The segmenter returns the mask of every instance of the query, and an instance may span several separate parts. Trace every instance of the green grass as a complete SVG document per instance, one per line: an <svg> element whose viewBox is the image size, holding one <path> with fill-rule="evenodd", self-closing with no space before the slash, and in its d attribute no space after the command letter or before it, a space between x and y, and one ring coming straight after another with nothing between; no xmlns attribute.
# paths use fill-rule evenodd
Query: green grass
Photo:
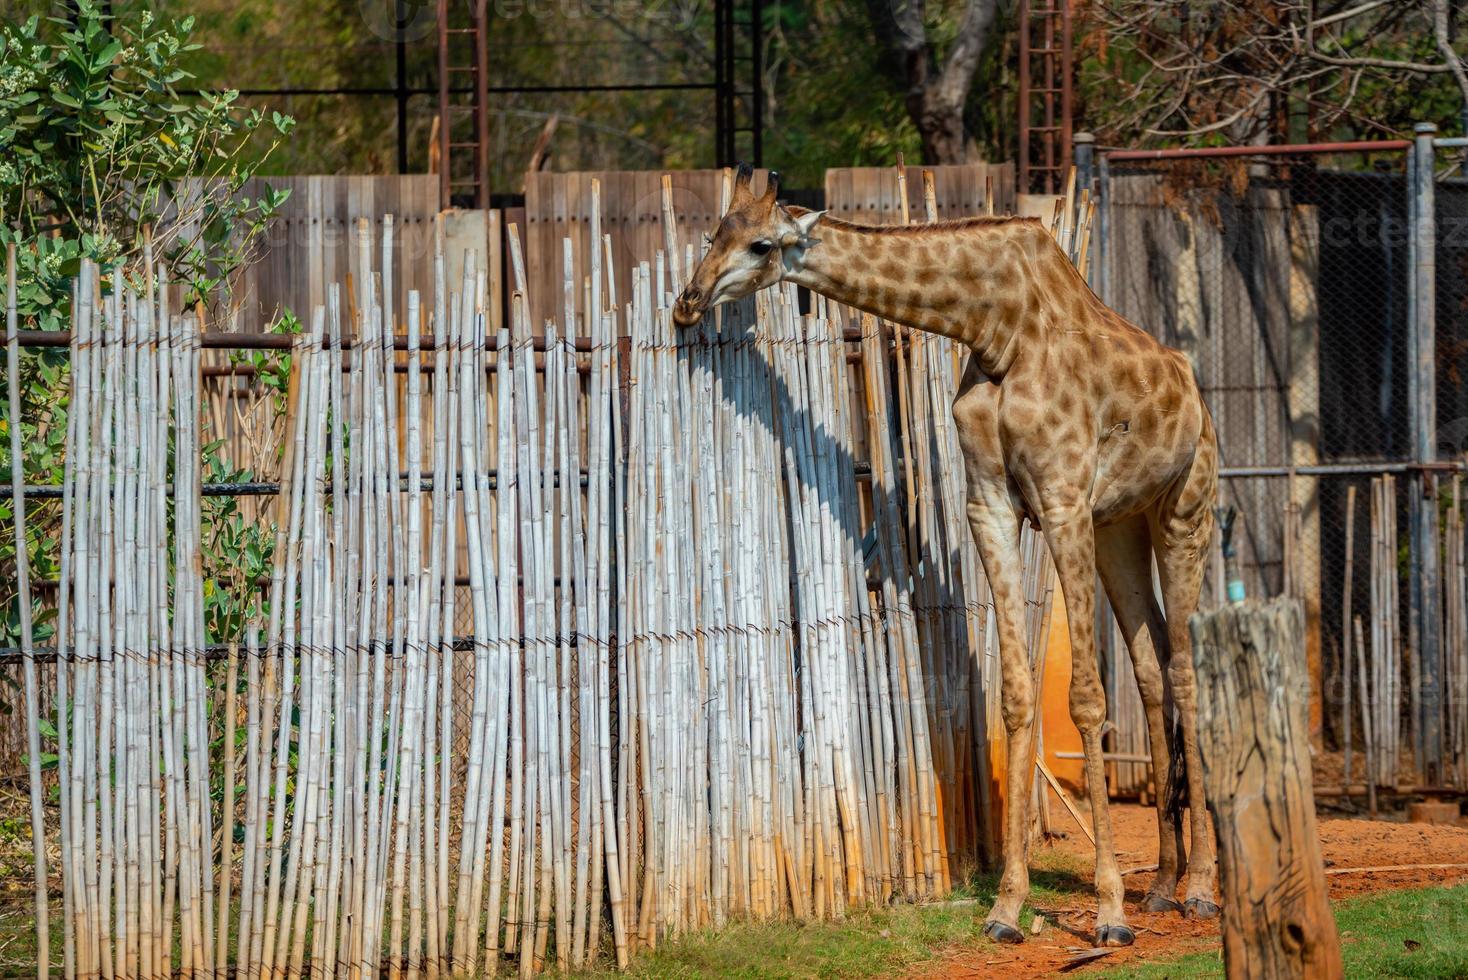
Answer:
<svg viewBox="0 0 1468 980"><path fill-rule="evenodd" d="M1391 892L1345 900L1335 904L1336 919L1341 935L1345 974L1348 978L1468 978L1468 886ZM1167 977L1199 980L1223 976L1221 952L1193 954L1166 961L1129 965L1096 974L1109 980L1162 980Z"/></svg>
<svg viewBox="0 0 1468 980"><path fill-rule="evenodd" d="M949 946L991 944L981 934L984 914L995 897L997 875L979 875L954 891L950 901L928 905L897 905L856 910L840 921L802 924L786 921L727 925L720 933L708 930L691 934L635 959L629 973L577 972L573 977L722 978L846 978L891 976L933 957ZM1052 853L1038 858L1031 874L1031 904L1042 908L1070 904L1085 885L1082 860ZM1032 913L1025 911L1020 926L1028 928Z"/></svg>
<svg viewBox="0 0 1468 980"><path fill-rule="evenodd" d="M874 908L855 912L839 923L798 923L732 924L721 932L706 931L689 935L635 960L629 976L651 978L846 978L897 975L954 947L984 948L990 942L981 936L982 915L994 897L995 878L980 876L955 893L955 898L976 900L972 903ZM1347 977L1468 978L1468 886L1384 893L1336 903ZM1223 976L1221 954L1215 951L1110 969L1083 968L1076 975L1121 980L1201 980ZM1048 854L1044 867L1033 870L1032 903L1041 907L1070 904L1084 885L1078 861ZM576 973L577 978L608 978L620 975L608 971ZM1026 912L1021 925L1028 926L1030 912Z"/></svg>
<svg viewBox="0 0 1468 980"><path fill-rule="evenodd" d="M600 978L853 978L898 975L953 948L994 949L981 934L983 914L995 896L996 876L975 876L952 895L956 902L861 909L839 922L800 924L788 921L729 924L722 932L699 931L635 959L629 975L607 970L573 974L580 980ZM1351 899L1335 904L1347 977L1468 978L1468 884L1456 887L1400 891ZM1076 975L1121 980L1200 980L1223 976L1221 956L1215 951L1101 970L1100 965L1081 969ZM1082 860L1052 853L1038 856L1032 875L1031 904L1042 908L1071 905L1088 890ZM0 977L29 975L34 965L34 933L29 907L17 893L0 902ZM60 902L52 913L54 964L59 964ZM1032 915L1027 910L1020 923L1027 928Z"/></svg>
<svg viewBox="0 0 1468 980"><path fill-rule="evenodd" d="M998 875L975 875L956 889L948 901L922 906L900 904L856 910L841 921L801 924L791 921L729 924L724 931L703 930L663 945L656 953L637 955L628 974L608 968L575 973L576 980L620 980L629 976L645 978L739 977L762 978L886 977L929 959L948 947L990 944L981 934L983 915L996 896ZM11 891L0 904L0 980L33 975L36 950L28 887ZM1077 894L1088 891L1089 862L1049 851L1036 857L1031 873L1031 904L1042 908L1073 904ZM61 907L58 899L52 912L53 966L60 969ZM612 967L609 935L600 962ZM1027 909L1020 924L1028 928L1032 915Z"/></svg>

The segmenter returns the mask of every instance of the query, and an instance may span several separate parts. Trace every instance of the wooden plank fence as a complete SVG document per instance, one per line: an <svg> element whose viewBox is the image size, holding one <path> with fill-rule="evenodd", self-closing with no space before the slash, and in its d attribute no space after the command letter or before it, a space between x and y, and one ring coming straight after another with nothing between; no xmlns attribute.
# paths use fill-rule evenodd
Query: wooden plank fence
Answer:
<svg viewBox="0 0 1468 980"><path fill-rule="evenodd" d="M904 179L899 187L898 172L892 167L856 167L828 169L825 181L826 206L835 217L857 222L879 224L898 224L908 214L919 220L926 220L925 187L920 179ZM931 191L937 219L944 220L991 213L1000 215L1018 213L1013 163L927 167L921 171L932 175ZM904 187L907 207L904 212Z"/></svg>
<svg viewBox="0 0 1468 980"><path fill-rule="evenodd" d="M364 218L378 225L390 214L395 225L389 264L377 270L394 295L394 309L405 310L407 293L414 289L425 295L432 287L433 219L439 212L438 179L432 175L358 176L315 176L258 177L246 183L241 193L258 197L265 186L291 192L276 219L268 227L258 260L243 272L232 294L232 309L223 313L221 329L233 319L250 326L267 323L288 309L304 322L316 306L324 306L329 283L345 283L354 270L352 251L357 223Z"/></svg>

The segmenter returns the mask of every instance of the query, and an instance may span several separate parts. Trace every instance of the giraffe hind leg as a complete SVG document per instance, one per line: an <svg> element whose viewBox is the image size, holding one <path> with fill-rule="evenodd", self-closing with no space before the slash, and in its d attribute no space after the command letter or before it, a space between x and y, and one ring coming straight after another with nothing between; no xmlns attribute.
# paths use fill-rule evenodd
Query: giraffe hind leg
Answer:
<svg viewBox="0 0 1468 980"><path fill-rule="evenodd" d="M1215 900L1216 874L1215 848L1207 808L1197 729L1196 683L1187 619L1196 611L1212 535L1211 490L1214 480L1210 466L1197 467L1168 499L1152 527L1171 649L1177 652L1166 668L1180 723L1191 833L1183 914L1193 918L1214 918L1220 913Z"/></svg>
<svg viewBox="0 0 1468 980"><path fill-rule="evenodd" d="M1147 721L1149 744L1158 791L1156 797L1159 837L1158 870L1141 907L1146 912L1183 911L1175 896L1185 855L1182 833L1182 803L1180 772L1173 760L1181 760L1181 739L1173 740L1165 676L1170 646L1164 618L1153 591L1151 536L1145 518L1140 517L1096 530L1096 555L1099 574L1130 654Z"/></svg>

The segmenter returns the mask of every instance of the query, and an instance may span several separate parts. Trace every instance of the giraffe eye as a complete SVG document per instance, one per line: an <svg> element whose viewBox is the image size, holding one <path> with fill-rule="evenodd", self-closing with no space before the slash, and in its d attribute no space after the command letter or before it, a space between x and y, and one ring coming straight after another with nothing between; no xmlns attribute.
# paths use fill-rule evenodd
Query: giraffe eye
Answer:
<svg viewBox="0 0 1468 980"><path fill-rule="evenodd" d="M749 248L750 252L757 256L763 256L768 254L773 248L773 243L766 240L759 240L752 243Z"/></svg>

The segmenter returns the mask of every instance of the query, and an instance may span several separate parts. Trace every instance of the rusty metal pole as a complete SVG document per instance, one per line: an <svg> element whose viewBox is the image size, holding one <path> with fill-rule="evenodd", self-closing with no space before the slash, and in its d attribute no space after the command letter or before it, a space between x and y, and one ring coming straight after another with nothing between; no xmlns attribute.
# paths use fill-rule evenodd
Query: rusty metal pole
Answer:
<svg viewBox="0 0 1468 980"><path fill-rule="evenodd" d="M1020 0L1018 15L1018 91L1017 95L1018 109L1018 193L1027 193L1031 192L1030 155L1031 98L1030 65L1030 21L1028 0Z"/></svg>
<svg viewBox="0 0 1468 980"><path fill-rule="evenodd" d="M1109 155L1102 153L1096 175L1096 186L1092 194L1097 198L1097 219L1094 233L1098 235L1097 253L1092 263L1097 270L1096 293L1104 302L1111 303L1110 292L1109 248L1110 244L1110 211L1111 166Z"/></svg>
<svg viewBox="0 0 1468 980"><path fill-rule="evenodd" d="M408 110L407 63L406 42L404 37L405 19L402 13L403 7L400 2L397 7L396 34L394 41L395 57L394 88L397 148L397 172L402 175L408 172L409 158L408 135Z"/></svg>
<svg viewBox="0 0 1468 980"><path fill-rule="evenodd" d="M450 205L450 177L449 154L450 132L449 105L450 83L448 43L448 0L438 0L437 10L438 64L438 130L439 148L438 159L440 196L439 206L442 210Z"/></svg>
<svg viewBox="0 0 1468 980"><path fill-rule="evenodd" d="M1058 128L1055 99L1056 83L1056 61L1055 54L1058 44L1056 27L1053 15L1048 10L1043 17L1043 55L1041 60L1044 67L1043 109L1042 113L1043 125L1041 142L1043 146L1044 174L1043 193L1057 193L1058 157L1055 138Z"/></svg>
<svg viewBox="0 0 1468 980"><path fill-rule="evenodd" d="M1067 171L1072 162L1073 92L1073 21L1072 0L1058 0L1061 13L1061 46L1059 70L1060 76L1060 148L1062 156L1060 169L1057 174L1058 185L1054 190L1060 192L1065 185Z"/></svg>
<svg viewBox="0 0 1468 980"><path fill-rule="evenodd" d="M475 0L473 15L475 32L472 36L474 50L472 62L474 66L473 121L475 140L474 158L475 176L475 208L488 209L490 201L488 108L488 53L487 0Z"/></svg>

